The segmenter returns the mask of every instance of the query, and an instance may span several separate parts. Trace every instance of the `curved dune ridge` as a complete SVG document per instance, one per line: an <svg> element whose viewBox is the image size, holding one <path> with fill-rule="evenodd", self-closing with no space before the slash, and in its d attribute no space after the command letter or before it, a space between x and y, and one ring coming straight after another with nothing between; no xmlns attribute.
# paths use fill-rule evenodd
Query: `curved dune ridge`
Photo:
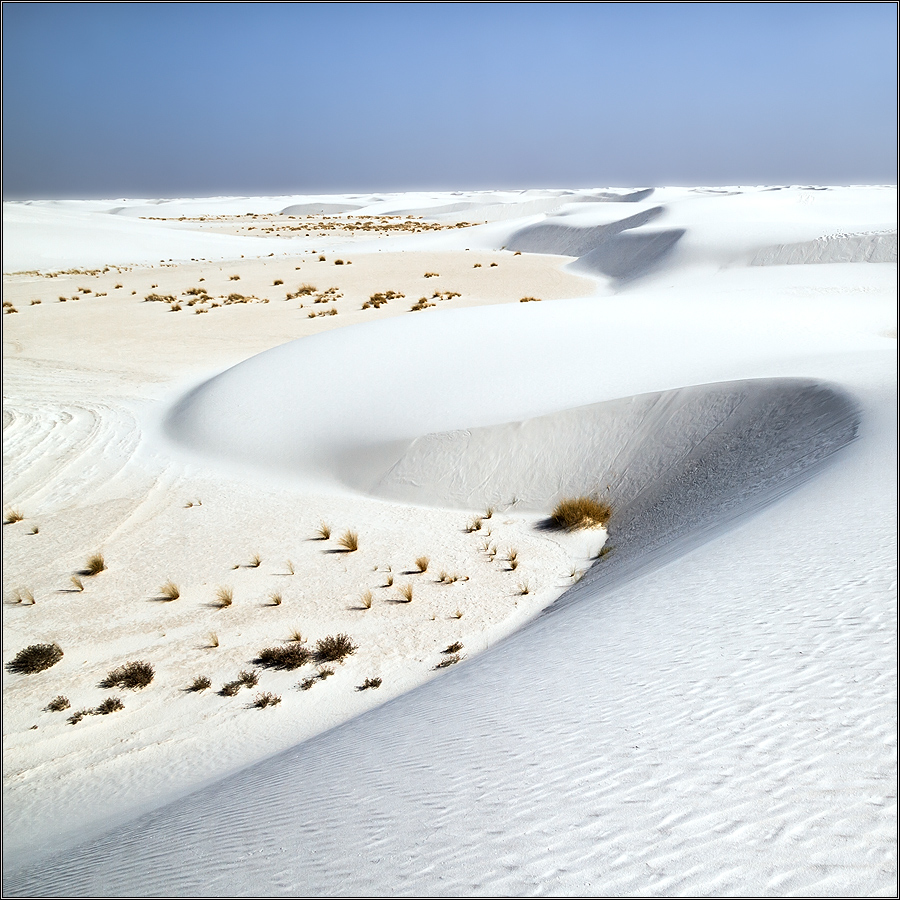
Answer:
<svg viewBox="0 0 900 900"><path fill-rule="evenodd" d="M564 444L582 426L599 437L570 463L562 487L545 465L541 490L586 486L608 476L616 510L611 525L612 551L542 617L463 668L329 732L7 880L7 895L245 895L265 884L267 894L380 892L388 883L424 893L516 892L541 868L541 855L558 856L562 839L589 853L593 838L582 820L569 835L557 791L572 795L571 804L583 803L580 786L623 765L594 754L588 737L603 726L602 710L572 702L566 669L575 659L593 668L593 620L603 603L625 580L695 546L738 518L783 495L855 438L860 416L853 400L840 390L805 379L761 379L668 391L570 412L521 427L517 441L507 429L485 429L448 457L439 438L422 441L379 483L381 492L413 486L409 472L452 465L456 489L483 490L502 476L497 466L482 471L486 450L502 434L510 465L528 476L529 453L557 428ZM710 842L728 844L728 835L710 833L706 819L717 803L747 803L747 796L728 781L711 786L709 796L686 816L696 830L701 854L708 854ZM507 756L529 746L543 787L530 794L511 782ZM632 830L658 826L659 811L637 807ZM579 694L586 699L597 688L600 669L579 673ZM438 476L418 488L433 500L452 483ZM468 795L480 784L492 799L485 805ZM556 741L567 744L565 774L560 772ZM766 790L781 789L781 774L766 774ZM511 854L509 871L494 862L500 852ZM575 718L580 750L567 739ZM477 826L466 836L466 827L474 804ZM505 748L473 753L488 740ZM719 763L732 752L716 746L714 754ZM472 836L495 834L487 844ZM410 835L411 824L426 837ZM530 664L540 652L542 667ZM505 796L519 800L510 809Z"/></svg>
<svg viewBox="0 0 900 900"><path fill-rule="evenodd" d="M625 281L644 275L662 262L686 232L685 228L663 229L646 229L642 227L663 215L664 207L655 206L613 223L591 226L571 226L555 222L543 222L520 229L511 236L508 245L510 249L529 252L558 254L578 257L574 269L599 274Z"/></svg>

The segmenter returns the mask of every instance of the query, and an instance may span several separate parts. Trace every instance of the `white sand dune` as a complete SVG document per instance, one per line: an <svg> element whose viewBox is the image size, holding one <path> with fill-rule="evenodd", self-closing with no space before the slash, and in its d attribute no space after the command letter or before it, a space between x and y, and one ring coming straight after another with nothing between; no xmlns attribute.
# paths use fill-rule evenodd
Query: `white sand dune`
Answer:
<svg viewBox="0 0 900 900"><path fill-rule="evenodd" d="M101 584L87 600L111 620L97 620L95 644L76 644L95 670L126 650L154 658L160 680L121 712L72 727L28 712L58 676L6 676L6 896L120 896L637 894L890 896L896 888L896 191L888 188L734 188L404 195L170 201L179 214L240 202L231 214L360 205L356 213L453 216L491 225L362 241L343 235L331 246L354 249L351 276L382 290L410 272L441 271L421 291L473 278L469 304L399 315L407 306L355 313L346 299L328 331L289 303L222 309L186 321L122 297L23 309L6 332L5 498L46 510L47 528L77 519L79 490L97 496L95 531L78 521L81 540L98 540L101 525L128 574L108 573L127 597L169 576L153 567L160 551L205 586L246 543L242 522L266 548L304 561L303 591L327 601L290 607L319 629L329 618L360 637L361 657L308 695L267 674L284 701L275 709L240 711L211 696L192 706L177 692L206 656L190 643L212 613L191 605L142 604L120 614ZM455 600L432 601L420 581L421 606L383 603L366 613L338 610L329 597L358 593L363 570L292 536L326 517L353 521L377 549L364 563L409 559L433 545L472 575L459 631L469 658L432 679ZM37 208L62 237L45 258L65 261L88 246L67 241L89 220L134 263L175 235L239 255L237 241L267 248L242 263L241 283L270 284L285 240L215 235L60 205ZM608 498L614 509L604 553L573 585L553 568L597 552L605 534L568 537L541 528L557 498L590 491ZM457 544L465 517L491 506L494 541L522 546L536 602L512 609L508 578ZM121 317L102 345L129 358L108 371L77 345L50 359L53 334L74 334L93 308ZM544 302L519 304L515 267L529 256L596 276L592 294L544 275ZM5 662L30 634L70 620L44 593L31 611L7 604ZM234 670L270 631L272 615L235 604ZM37 554L11 526L4 529L5 565L20 579ZM163 276L195 284L200 268L109 273L144 291ZM179 529L173 506L187 490L204 493L202 528ZM296 238L297 281L339 271L298 255L323 240ZM387 702L377 706L350 686L372 670L384 674ZM8 268L26 269L35 238L26 215ZM178 334L195 343L196 360L166 350ZM40 278L17 275L7 293L36 291ZM485 279L497 277L511 301L498 304Z"/></svg>

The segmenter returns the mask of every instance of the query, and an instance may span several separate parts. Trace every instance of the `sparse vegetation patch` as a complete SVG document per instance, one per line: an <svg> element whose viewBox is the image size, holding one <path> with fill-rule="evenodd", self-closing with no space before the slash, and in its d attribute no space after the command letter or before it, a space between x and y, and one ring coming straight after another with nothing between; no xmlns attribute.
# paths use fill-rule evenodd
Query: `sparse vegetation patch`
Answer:
<svg viewBox="0 0 900 900"><path fill-rule="evenodd" d="M612 516L612 509L609 504L589 496L584 496L573 498L567 498L559 502L550 517L550 522L555 528L570 531L606 526Z"/></svg>
<svg viewBox="0 0 900 900"><path fill-rule="evenodd" d="M34 644L19 651L6 667L10 673L19 674L32 674L43 671L51 667L61 660L64 654L60 646L54 642L44 644Z"/></svg>
<svg viewBox="0 0 900 900"><path fill-rule="evenodd" d="M142 689L152 682L155 674L153 666L149 663L142 661L131 661L111 671L107 675L100 683L100 687L105 688L119 687L123 689L136 690Z"/></svg>

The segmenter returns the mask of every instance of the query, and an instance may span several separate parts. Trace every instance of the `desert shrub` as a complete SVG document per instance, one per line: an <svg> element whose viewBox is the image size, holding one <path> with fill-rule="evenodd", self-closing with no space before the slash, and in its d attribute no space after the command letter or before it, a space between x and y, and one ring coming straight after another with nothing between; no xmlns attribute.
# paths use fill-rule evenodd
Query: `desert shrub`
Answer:
<svg viewBox="0 0 900 900"><path fill-rule="evenodd" d="M59 695L52 700L51 700L45 708L46 711L62 711L70 707L70 703L67 697L63 695Z"/></svg>
<svg viewBox="0 0 900 900"><path fill-rule="evenodd" d="M355 531L347 530L338 541L338 544L348 552L355 552L358 548L358 535Z"/></svg>
<svg viewBox="0 0 900 900"><path fill-rule="evenodd" d="M415 560L415 564L419 572L423 573L427 571L429 563L430 562L429 557L423 555L419 557Z"/></svg>
<svg viewBox="0 0 900 900"><path fill-rule="evenodd" d="M490 262L490 267L497 267L499 263L493 262L491 264Z"/></svg>
<svg viewBox="0 0 900 900"><path fill-rule="evenodd" d="M185 690L188 692L201 692L211 687L211 680L205 676L197 676Z"/></svg>
<svg viewBox="0 0 900 900"><path fill-rule="evenodd" d="M435 306L435 304L428 301L426 297L421 297L414 305L410 307L410 311L420 311L425 309L431 307Z"/></svg>
<svg viewBox="0 0 900 900"><path fill-rule="evenodd" d="M301 667L312 659L313 655L311 651L296 641L287 646L263 648L253 662L266 668L272 668L282 670L291 670Z"/></svg>
<svg viewBox="0 0 900 900"><path fill-rule="evenodd" d="M87 576L94 576L107 569L102 553L95 553L89 557L85 564L84 570L80 574Z"/></svg>
<svg viewBox="0 0 900 900"><path fill-rule="evenodd" d="M424 275L425 278L439 277L439 273L431 272L426 272Z"/></svg>
<svg viewBox="0 0 900 900"><path fill-rule="evenodd" d="M340 266L344 265L344 261L341 259L337 259L334 261L334 265L340 265Z"/></svg>
<svg viewBox="0 0 900 900"><path fill-rule="evenodd" d="M120 698L114 696L110 696L100 703L94 710L94 714L101 715L107 715L113 712L118 711L124 708L124 704Z"/></svg>
<svg viewBox="0 0 900 900"><path fill-rule="evenodd" d="M275 279L273 282L273 286L278 286L283 284L283 280L281 279Z"/></svg>
<svg viewBox="0 0 900 900"><path fill-rule="evenodd" d="M458 654L453 654L447 656L434 667L436 669L440 669L448 667L461 661L461 656Z"/></svg>
<svg viewBox="0 0 900 900"><path fill-rule="evenodd" d="M367 590L363 592L360 598L362 608L366 609L370 609L372 605L373 600L373 596L371 590Z"/></svg>
<svg viewBox="0 0 900 900"><path fill-rule="evenodd" d="M152 682L155 674L153 666L149 663L142 661L131 661L111 671L100 683L100 687L105 688L119 687L125 689L135 690L142 689Z"/></svg>
<svg viewBox="0 0 900 900"><path fill-rule="evenodd" d="M162 295L151 293L146 296L144 302L163 302L172 304L176 302L176 298L172 295Z"/></svg>
<svg viewBox="0 0 900 900"><path fill-rule="evenodd" d="M281 701L281 697L270 692L260 692L254 699L251 705L252 707L261 709L279 704Z"/></svg>
<svg viewBox="0 0 900 900"><path fill-rule="evenodd" d="M567 498L559 502L550 517L550 523L556 528L571 531L607 525L612 514L612 509L609 504L589 496L584 496L573 498Z"/></svg>
<svg viewBox="0 0 900 900"><path fill-rule="evenodd" d="M447 654L454 654L459 652L463 647L463 643L456 641L448 646L442 653Z"/></svg>
<svg viewBox="0 0 900 900"><path fill-rule="evenodd" d="M214 605L221 609L226 608L231 606L233 602L233 590L231 587L223 586L217 589L216 598L214 602Z"/></svg>
<svg viewBox="0 0 900 900"><path fill-rule="evenodd" d="M93 709L82 709L72 714L68 719L68 723L74 725L79 723L86 716L95 714Z"/></svg>
<svg viewBox="0 0 900 900"><path fill-rule="evenodd" d="M14 524L24 519L24 514L18 509L9 509L4 516L4 525Z"/></svg>
<svg viewBox="0 0 900 900"><path fill-rule="evenodd" d="M478 268L482 267L482 264L478 263L473 264L473 268Z"/></svg>
<svg viewBox="0 0 900 900"><path fill-rule="evenodd" d="M259 676L259 672L255 670L243 670L239 673L238 680L244 687L253 687L258 684Z"/></svg>
<svg viewBox="0 0 900 900"><path fill-rule="evenodd" d="M319 640L316 645L315 656L317 662L340 662L347 656L353 654L358 648L347 633L341 633L336 635L326 637Z"/></svg>
<svg viewBox="0 0 900 900"><path fill-rule="evenodd" d="M326 261L326 257L323 255L319 255L318 257L318 261Z"/></svg>
<svg viewBox="0 0 900 900"><path fill-rule="evenodd" d="M521 297L520 301L521 303L530 302L541 302L541 298L537 298L531 296Z"/></svg>
<svg viewBox="0 0 900 900"><path fill-rule="evenodd" d="M171 601L178 599L180 596L180 591L177 585L175 585L173 581L169 580L159 588L160 597L166 600Z"/></svg>
<svg viewBox="0 0 900 900"><path fill-rule="evenodd" d="M318 680L325 680L333 675L334 675L334 669L330 667L324 666L320 666L316 674Z"/></svg>
<svg viewBox="0 0 900 900"><path fill-rule="evenodd" d="M379 677L371 678L372 677L367 677L363 684L357 687L358 692L369 689L376 689L381 686L383 680Z"/></svg>
<svg viewBox="0 0 900 900"><path fill-rule="evenodd" d="M238 274L233 274L229 276L229 280L231 281L235 281L240 280L240 275Z"/></svg>
<svg viewBox="0 0 900 900"><path fill-rule="evenodd" d="M241 685L240 681L233 681L225 684L219 691L219 695L227 697L233 697L238 693L242 685Z"/></svg>
<svg viewBox="0 0 900 900"><path fill-rule="evenodd" d="M405 602L412 602L413 596L413 585L410 583L408 583L399 588L399 591Z"/></svg>
<svg viewBox="0 0 900 900"><path fill-rule="evenodd" d="M31 645L19 651L6 667L10 673L19 674L32 674L46 670L56 664L64 655L62 649L55 643Z"/></svg>
<svg viewBox="0 0 900 900"><path fill-rule="evenodd" d="M466 531L470 533L481 530L482 526L482 517L475 517L470 521L466 527Z"/></svg>

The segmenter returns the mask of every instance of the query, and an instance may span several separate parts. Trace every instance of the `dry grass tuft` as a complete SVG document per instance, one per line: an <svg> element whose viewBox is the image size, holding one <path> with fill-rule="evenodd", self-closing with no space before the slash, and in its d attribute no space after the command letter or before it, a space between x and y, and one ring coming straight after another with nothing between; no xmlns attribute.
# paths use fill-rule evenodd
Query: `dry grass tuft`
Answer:
<svg viewBox="0 0 900 900"><path fill-rule="evenodd" d="M16 523L24 519L24 514L18 509L10 509L5 513L3 525L8 525Z"/></svg>
<svg viewBox="0 0 900 900"><path fill-rule="evenodd" d="M152 682L155 674L153 666L149 663L142 661L131 661L111 671L100 683L100 687L105 688L119 687L124 689L135 690L143 689Z"/></svg>
<svg viewBox="0 0 900 900"><path fill-rule="evenodd" d="M63 695L59 695L52 700L51 700L45 708L45 710L55 712L64 710L70 708L70 703L67 697Z"/></svg>
<svg viewBox="0 0 900 900"><path fill-rule="evenodd" d="M258 684L259 674L257 670L244 670L239 673L238 681L245 687L254 687Z"/></svg>
<svg viewBox="0 0 900 900"><path fill-rule="evenodd" d="M392 587L394 582L394 575L389 573L386 577L386 582L384 586L387 588Z"/></svg>
<svg viewBox="0 0 900 900"><path fill-rule="evenodd" d="M190 685L184 690L187 692L201 692L211 687L211 680L205 676L196 676Z"/></svg>
<svg viewBox="0 0 900 900"><path fill-rule="evenodd" d="M348 529L341 537L338 541L338 544L348 552L355 552L358 548L358 536L357 532Z"/></svg>
<svg viewBox="0 0 900 900"><path fill-rule="evenodd" d="M530 587L527 581L523 582L520 582L518 586L518 592L520 596L528 595L530 592Z"/></svg>
<svg viewBox="0 0 900 900"><path fill-rule="evenodd" d="M233 589L227 586L223 586L217 589L214 605L221 609L223 609L231 606L233 602Z"/></svg>
<svg viewBox="0 0 900 900"><path fill-rule="evenodd" d="M589 496L584 496L573 498L567 498L559 502L550 517L550 522L555 528L570 531L606 526L612 516L612 509L609 504Z"/></svg>
<svg viewBox="0 0 900 900"><path fill-rule="evenodd" d="M93 713L97 715L107 715L113 712L124 709L124 704L119 697L110 696L103 701L94 709Z"/></svg>
<svg viewBox="0 0 900 900"><path fill-rule="evenodd" d="M427 571L429 563L430 562L429 557L423 555L415 559L415 564L417 568L420 573L424 573Z"/></svg>
<svg viewBox="0 0 900 900"><path fill-rule="evenodd" d="M331 527L325 522L321 523L316 532L316 539L321 540L328 540L331 535Z"/></svg>
<svg viewBox="0 0 900 900"><path fill-rule="evenodd" d="M453 618L460 619L463 617L463 611L459 609L456 609L454 613L452 615Z"/></svg>
<svg viewBox="0 0 900 900"><path fill-rule="evenodd" d="M283 596L278 592L273 592L270 596L271 605L276 606L280 606L283 601Z"/></svg>
<svg viewBox="0 0 900 900"><path fill-rule="evenodd" d="M174 601L180 597L180 589L170 580L169 580L159 588L160 597L168 601Z"/></svg>
<svg viewBox="0 0 900 900"><path fill-rule="evenodd" d="M27 532L31 535L35 535L39 533L39 526L35 525Z"/></svg>
<svg viewBox="0 0 900 900"><path fill-rule="evenodd" d="M252 707L260 709L279 704L281 701L281 697L270 692L260 692L256 696L251 704Z"/></svg>
<svg viewBox="0 0 900 900"><path fill-rule="evenodd" d="M19 651L13 659L6 666L7 671L14 674L34 674L45 670L51 667L61 660L64 654L58 644L53 643L31 645Z"/></svg>
<svg viewBox="0 0 900 900"><path fill-rule="evenodd" d="M446 657L433 668L438 669L446 668L459 662L463 658L458 654L453 654Z"/></svg>
<svg viewBox="0 0 900 900"><path fill-rule="evenodd" d="M482 517L474 517L468 524L466 528L467 533L472 533L481 530L483 522Z"/></svg>
<svg viewBox="0 0 900 900"><path fill-rule="evenodd" d="M520 303L533 302L542 302L540 298L529 296L520 298Z"/></svg>
<svg viewBox="0 0 900 900"><path fill-rule="evenodd" d="M382 679L379 677L371 678L373 677L367 677L363 684L357 687L357 691L363 691L369 689L376 689L380 687L382 683Z"/></svg>
<svg viewBox="0 0 900 900"><path fill-rule="evenodd" d="M8 601L13 604L35 605L36 601L33 592L27 588L19 588L14 592L12 601Z"/></svg>
<svg viewBox="0 0 900 900"><path fill-rule="evenodd" d="M87 576L94 576L107 569L102 553L95 553L88 558L84 570L80 574Z"/></svg>
<svg viewBox="0 0 900 900"><path fill-rule="evenodd" d="M240 280L240 275L238 274L233 274L229 276L229 280L232 281L236 281Z"/></svg>
<svg viewBox="0 0 900 900"><path fill-rule="evenodd" d="M370 609L372 605L373 601L373 595L371 590L367 590L363 592L360 598L360 602L363 609Z"/></svg>
<svg viewBox="0 0 900 900"><path fill-rule="evenodd" d="M288 570L288 574L292 576L295 574L294 566L292 560L286 560L286 567Z"/></svg>
<svg viewBox="0 0 900 900"><path fill-rule="evenodd" d="M312 659L313 655L310 650L296 642L288 646L271 647L261 650L254 662L266 668L271 668L281 670L293 670L304 665Z"/></svg>
<svg viewBox="0 0 900 900"><path fill-rule="evenodd" d="M281 279L275 279L273 282L273 286L278 286L283 284L283 280Z"/></svg>
<svg viewBox="0 0 900 900"><path fill-rule="evenodd" d="M431 272L426 272L424 275L425 278L439 277L439 273Z"/></svg>
<svg viewBox="0 0 900 900"><path fill-rule="evenodd" d="M261 556L258 554L254 554L247 565L248 568L258 568L261 564Z"/></svg>
<svg viewBox="0 0 900 900"><path fill-rule="evenodd" d="M301 630L295 628L292 632L290 638L287 640L294 642L302 644L306 642L306 637L302 634Z"/></svg>
<svg viewBox="0 0 900 900"><path fill-rule="evenodd" d="M399 588L399 592L406 602L412 602L413 596L413 587L412 583L407 583Z"/></svg>
<svg viewBox="0 0 900 900"><path fill-rule="evenodd" d="M346 656L354 654L358 647L346 633L341 633L333 636L328 636L317 641L315 655L316 662L341 662Z"/></svg>
<svg viewBox="0 0 900 900"><path fill-rule="evenodd" d="M209 643L208 647L211 649L219 648L219 640L218 636L215 632L211 632L208 636Z"/></svg>

